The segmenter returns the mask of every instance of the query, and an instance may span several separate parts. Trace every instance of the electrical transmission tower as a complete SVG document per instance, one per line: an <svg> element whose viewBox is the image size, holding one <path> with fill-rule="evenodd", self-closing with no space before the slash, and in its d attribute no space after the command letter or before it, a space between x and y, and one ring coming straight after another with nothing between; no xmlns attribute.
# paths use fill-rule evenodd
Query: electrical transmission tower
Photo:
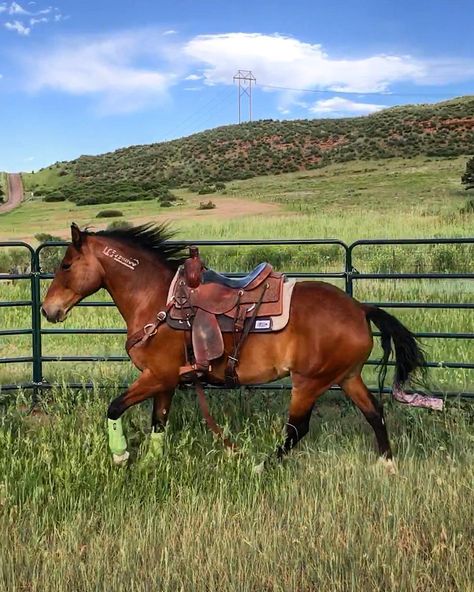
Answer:
<svg viewBox="0 0 474 592"><path fill-rule="evenodd" d="M238 70L237 74L233 76L234 83L237 79L239 85L238 100L238 120L239 124L241 123L242 105L241 106L242 97L248 96L249 114L249 121L252 121L252 83L256 84L256 79L251 70Z"/></svg>

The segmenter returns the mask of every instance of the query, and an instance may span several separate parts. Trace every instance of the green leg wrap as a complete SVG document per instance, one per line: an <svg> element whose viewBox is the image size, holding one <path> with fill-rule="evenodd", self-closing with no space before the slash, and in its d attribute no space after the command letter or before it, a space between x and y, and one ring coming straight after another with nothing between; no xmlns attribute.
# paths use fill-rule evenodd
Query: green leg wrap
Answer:
<svg viewBox="0 0 474 592"><path fill-rule="evenodd" d="M109 447L112 453L119 456L124 454L127 449L127 443L125 437L123 433L121 417L120 419L114 420L108 419L108 427Z"/></svg>
<svg viewBox="0 0 474 592"><path fill-rule="evenodd" d="M164 456L165 432L152 432L150 435L149 445L147 453L145 458L148 460L158 460Z"/></svg>

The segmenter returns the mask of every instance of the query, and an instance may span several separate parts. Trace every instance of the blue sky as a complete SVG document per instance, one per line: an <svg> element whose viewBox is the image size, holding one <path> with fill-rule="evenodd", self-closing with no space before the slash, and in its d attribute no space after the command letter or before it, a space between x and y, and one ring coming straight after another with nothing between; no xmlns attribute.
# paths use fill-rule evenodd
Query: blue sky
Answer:
<svg viewBox="0 0 474 592"><path fill-rule="evenodd" d="M66 0L48 4L48 0L0 1L0 170L34 170L58 160L67 160L83 154L97 154L125 146L165 140L237 121L237 89L231 80L238 69L251 69L258 80L254 92L254 118L304 118L347 116L371 113L385 106L407 103L432 102L474 92L474 46L472 42L473 0L357 0L303 0L281 1L153 0ZM312 89L317 92L283 89Z"/></svg>

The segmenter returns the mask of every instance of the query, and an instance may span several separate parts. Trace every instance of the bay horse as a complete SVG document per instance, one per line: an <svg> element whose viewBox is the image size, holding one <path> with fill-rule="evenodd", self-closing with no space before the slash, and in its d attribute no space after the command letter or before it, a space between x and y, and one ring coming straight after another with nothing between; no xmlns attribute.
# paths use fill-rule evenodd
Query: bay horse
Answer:
<svg viewBox="0 0 474 592"><path fill-rule="evenodd" d="M370 321L380 329L383 352L380 373L383 381L393 344L395 352L395 370L394 385L401 388L425 363L424 356L413 334L393 316L378 307L362 304L333 285L318 281L302 281L295 284L291 301L289 321L284 329L273 333L249 334L241 353L238 369L238 378L241 385L262 384L291 375L292 387L285 438L275 455L280 459L307 434L312 410L316 400L333 385L338 385L360 410L374 431L381 459L391 464L392 455L381 403L370 393L361 376L361 371L371 352L373 343ZM178 268L185 259L185 244L169 240L175 235L168 226L147 224L130 228L91 232L72 224L70 244L50 286L42 306L42 314L52 323L63 321L74 306L86 297L105 287L125 321L129 338L151 323L159 311L165 311L169 287ZM131 360L141 373L137 380L110 403L108 410L109 445L117 465L128 458L127 445L122 429L121 416L128 408L149 398L153 398L151 445L158 455L162 449L164 431L168 418L173 395L180 382L179 370L185 362L185 332L173 329L165 323L159 326L152 338L130 351ZM224 338L224 355L213 365L209 381L223 384L227 356L231 348L232 335L226 334Z"/></svg>

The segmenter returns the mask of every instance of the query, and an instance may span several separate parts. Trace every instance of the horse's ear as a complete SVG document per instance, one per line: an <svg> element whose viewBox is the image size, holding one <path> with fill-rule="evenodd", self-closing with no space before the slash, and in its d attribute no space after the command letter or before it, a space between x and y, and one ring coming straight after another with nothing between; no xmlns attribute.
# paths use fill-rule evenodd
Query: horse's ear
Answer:
<svg viewBox="0 0 474 592"><path fill-rule="evenodd" d="M71 233L72 243L74 247L78 250L81 248L82 242L82 234L80 229L77 224L73 223L71 225Z"/></svg>

